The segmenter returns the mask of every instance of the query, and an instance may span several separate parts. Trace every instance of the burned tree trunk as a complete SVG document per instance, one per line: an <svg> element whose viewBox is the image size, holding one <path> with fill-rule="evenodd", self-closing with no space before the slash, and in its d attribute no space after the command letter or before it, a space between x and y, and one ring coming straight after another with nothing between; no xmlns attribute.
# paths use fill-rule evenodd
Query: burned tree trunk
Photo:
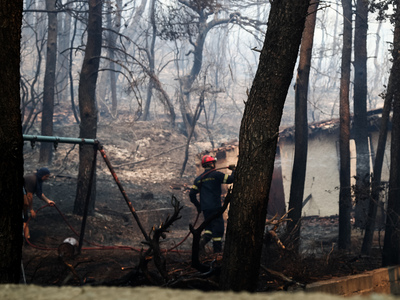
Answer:
<svg viewBox="0 0 400 300"><path fill-rule="evenodd" d="M368 209L370 190L369 192L370 182L370 162L368 136L367 115L367 41L368 19L368 0L357 0L356 13L354 43L354 124L353 126L356 149L356 187L355 226L361 228L365 228Z"/></svg>
<svg viewBox="0 0 400 300"><path fill-rule="evenodd" d="M81 121L80 128L80 138L96 138L97 128L97 112L95 100L95 95L102 41L102 0L89 0L89 9L88 34L85 55L80 76L79 87L79 104ZM89 145L80 145L79 152L79 169L77 191L74 206L74 213L82 215L84 210L84 206L90 180L90 176L93 162L93 146ZM92 214L94 209L96 184L94 180L90 202L89 213Z"/></svg>
<svg viewBox="0 0 400 300"><path fill-rule="evenodd" d="M339 248L344 249L348 249L350 246L351 228L350 219L351 201L350 178L350 150L349 146L350 134L350 117L349 96L350 76L352 28L352 21L351 0L342 0L344 24L343 29L343 44L341 68L340 97L340 135L339 139L340 163L340 182L339 205Z"/></svg>
<svg viewBox="0 0 400 300"><path fill-rule="evenodd" d="M311 62L316 15L319 3L319 0L311 0L306 21L301 44L300 55L300 60L298 69L298 73L296 81L295 102L295 153L292 174L292 179L291 184L289 206L289 219L293 219L288 224L287 230L291 239L294 243L294 247L298 250L300 238L300 221L301 217L304 192L304 186L306 174L308 146L308 129L307 102L309 82L309 77Z"/></svg>
<svg viewBox="0 0 400 300"><path fill-rule="evenodd" d="M221 288L225 290L243 290L254 291L257 285L268 200L274 164L279 128L284 104L293 74L308 8L309 0L292 1L288 0L272 1L264 47L261 52L259 66L245 108L240 131L239 157L233 191L233 199L230 207L221 278Z"/></svg>
<svg viewBox="0 0 400 300"><path fill-rule="evenodd" d="M22 219L21 215L23 203L23 145L20 104L20 48L23 0L0 1L0 18L2 25L0 29L0 63L1 67L0 78L0 147L2 151L2 157L0 161L0 197L1 201L0 218L0 283L18 283L20 279L22 240Z"/></svg>
<svg viewBox="0 0 400 300"><path fill-rule="evenodd" d="M55 86L56 71L57 51L57 16L55 4L55 1L47 0L46 3L46 9L49 11L48 16L48 32L47 43L46 66L44 81L44 88L41 134L45 136L53 136L53 120L54 108ZM53 145L50 143L42 143L40 149L40 154L39 163L50 164L52 159L52 149Z"/></svg>

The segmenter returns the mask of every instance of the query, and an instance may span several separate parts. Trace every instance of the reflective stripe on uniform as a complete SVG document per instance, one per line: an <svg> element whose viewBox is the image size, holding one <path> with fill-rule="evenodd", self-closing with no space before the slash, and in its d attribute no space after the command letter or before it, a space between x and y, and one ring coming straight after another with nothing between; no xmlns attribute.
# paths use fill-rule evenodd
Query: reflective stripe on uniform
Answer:
<svg viewBox="0 0 400 300"><path fill-rule="evenodd" d="M224 185L227 181L229 176L228 174L225 174L223 181Z"/></svg>
<svg viewBox="0 0 400 300"><path fill-rule="evenodd" d="M222 237L213 237L212 240L215 241L221 241L222 239Z"/></svg>
<svg viewBox="0 0 400 300"><path fill-rule="evenodd" d="M210 234L211 236L212 232L213 231L208 230L205 230L204 233L205 234Z"/></svg>
<svg viewBox="0 0 400 300"><path fill-rule="evenodd" d="M194 184L191 188L195 190L198 190L198 187L195 185Z"/></svg>

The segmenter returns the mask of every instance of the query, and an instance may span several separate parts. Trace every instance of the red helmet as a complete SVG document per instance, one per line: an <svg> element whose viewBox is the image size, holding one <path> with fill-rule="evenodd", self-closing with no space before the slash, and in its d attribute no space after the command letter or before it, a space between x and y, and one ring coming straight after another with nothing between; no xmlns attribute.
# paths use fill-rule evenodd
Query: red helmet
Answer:
<svg viewBox="0 0 400 300"><path fill-rule="evenodd" d="M215 163L216 162L216 158L213 157L209 155L205 155L203 156L201 161L202 165L203 166L207 165L209 163L213 163L213 162Z"/></svg>

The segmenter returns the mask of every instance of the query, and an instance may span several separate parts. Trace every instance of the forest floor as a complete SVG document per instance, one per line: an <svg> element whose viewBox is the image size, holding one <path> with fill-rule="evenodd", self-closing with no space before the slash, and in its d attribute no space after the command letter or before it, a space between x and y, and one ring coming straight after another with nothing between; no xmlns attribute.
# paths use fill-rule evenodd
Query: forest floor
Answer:
<svg viewBox="0 0 400 300"><path fill-rule="evenodd" d="M145 231L149 234L152 228L160 226L174 211L170 201L174 196L182 207L180 218L170 228L161 244L169 281L161 283L159 273L151 259L147 262L149 273L138 272L138 265L143 262L143 251L147 249L143 236L126 202L103 160L98 155L95 213L87 219L81 253L68 257L58 250L65 238L72 237L79 241L83 217L72 214L75 197L78 168L78 147L70 144L58 144L51 167L51 178L44 183L44 194L56 202L56 208L43 206L43 202L35 198L34 207L37 211L37 217L29 221L31 238L24 241L23 252L24 281L30 284L63 286L61 285L162 285L172 287L218 290L217 277L203 274L191 267L191 257L192 237L189 233L189 225L196 222L196 210L189 200L188 191L195 177L197 154L206 149L212 149L205 129L199 128L195 139L189 148L189 158L183 176L179 176L185 154L186 136L162 121L130 122L122 119L98 127L98 137ZM352 251L343 253L337 251L336 242L338 231L337 217L325 218L309 218L304 220L302 230L302 256L295 255L289 250L278 249L273 245L265 246L260 272L259 291L275 291L289 286L282 275L292 278L299 286L324 279L360 273L380 267L380 254L378 236L371 256L363 257L358 255L362 239L362 231L352 230ZM24 149L25 172L31 172L42 166L38 163L39 145L33 147L27 142ZM211 132L216 145L237 138L237 128L227 126L223 131ZM55 135L61 137L79 137L78 126L56 124ZM220 266L222 257L213 254L210 248L200 260L205 264ZM266 268L279 272L278 276L270 273Z"/></svg>

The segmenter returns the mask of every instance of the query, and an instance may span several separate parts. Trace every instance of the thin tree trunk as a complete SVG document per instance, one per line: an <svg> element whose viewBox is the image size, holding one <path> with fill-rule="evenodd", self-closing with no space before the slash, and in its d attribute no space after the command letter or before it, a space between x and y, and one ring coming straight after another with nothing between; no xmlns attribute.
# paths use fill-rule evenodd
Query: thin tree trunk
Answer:
<svg viewBox="0 0 400 300"><path fill-rule="evenodd" d="M69 79L70 92L71 106L74 116L75 119L77 124L80 124L80 122L77 111L75 105L74 86L72 73L73 61L72 56L73 58L73 51L69 51L69 65L68 69ZM75 19L73 33L71 41L71 50L73 47L77 29L77 19Z"/></svg>
<svg viewBox="0 0 400 300"><path fill-rule="evenodd" d="M185 158L184 156L182 167L179 176L182 177L184 173L189 156L189 152L190 142L195 130L195 127L198 119L204 106L204 97L205 91L203 90L200 97L198 104L197 104L194 116L194 121L191 129L188 135L186 144L185 149Z"/></svg>
<svg viewBox="0 0 400 300"><path fill-rule="evenodd" d="M54 0L46 0L46 9L49 11L48 16L48 31L47 44L46 67L44 81L43 108L42 113L41 134L45 136L53 136L53 121L54 107L56 67L57 55L57 15ZM41 143L39 163L50 164L52 160L53 145L50 143Z"/></svg>
<svg viewBox="0 0 400 300"><path fill-rule="evenodd" d="M0 64L1 68L0 77L0 146L2 153L0 161L0 195L1 202L0 217L0 284L10 283L18 284L20 279L22 250L22 230L23 186L23 145L20 104L20 48L23 4L22 0L0 1L0 18L1 22L0 31Z"/></svg>
<svg viewBox="0 0 400 300"><path fill-rule="evenodd" d="M155 0L151 0L150 9L150 15L151 33L151 37L150 46L148 52L149 66L149 70L151 74L154 74L155 62L154 63L155 57L155 49L156 33L155 10ZM149 80L147 92L147 97L144 109L143 118L144 121L148 120L150 107L152 96L152 92L154 85L152 76L151 78L150 76Z"/></svg>
<svg viewBox="0 0 400 300"><path fill-rule="evenodd" d="M59 73L57 76L57 87L58 99L63 103L67 103L68 93L68 67L69 63L68 54L70 50L68 50L70 44L71 26L71 14L67 12L65 13L60 13L58 17L58 51L59 49L57 65L58 64ZM65 7L67 10L73 6L70 4L66 4Z"/></svg>
<svg viewBox="0 0 400 300"><path fill-rule="evenodd" d="M80 129L80 138L90 138L95 139L97 131L97 113L95 99L96 89L102 41L102 0L89 0L89 9L88 34L85 55L80 76L79 87L79 102L81 122ZM82 215L84 211L85 201L88 189L93 160L93 146L89 145L80 145L79 152L79 167L77 191L74 206L74 213ZM95 201L96 182L94 181L90 199L89 214L93 214Z"/></svg>
<svg viewBox="0 0 400 300"><path fill-rule="evenodd" d="M295 99L295 151L292 175L290 194L289 207L289 212L288 217L293 221L288 223L287 230L291 239L294 243L294 247L298 250L300 238L302 206L304 193L304 186L306 175L308 144L308 125L307 106L309 82L309 78L312 54L313 42L317 11L320 0L311 0L301 43L300 54L300 58L296 82Z"/></svg>
<svg viewBox="0 0 400 300"><path fill-rule="evenodd" d="M340 135L339 140L340 162L340 182L339 205L339 238L338 245L340 249L348 249L351 244L351 226L350 222L351 200L350 173L350 149L349 145L350 135L350 115L349 94L351 61L352 21L352 13L351 0L342 0L344 22L343 31L343 44L341 68L340 97Z"/></svg>
<svg viewBox="0 0 400 300"><path fill-rule="evenodd" d="M354 36L354 121L353 130L356 149L356 187L355 226L361 228L365 228L365 224L367 216L370 192L370 161L368 137L367 114L367 47L368 15L368 0L357 0Z"/></svg>
<svg viewBox="0 0 400 300"><path fill-rule="evenodd" d="M114 25L110 21L110 27L113 31L109 32L108 42L109 46L108 50L110 61L109 60L110 70L110 80L111 98L112 104L111 111L113 118L117 117L118 102L116 85L117 77L115 71L115 62L114 64L115 56L116 41L119 36L115 33L120 31L121 20L122 0L117 0L116 7ZM111 14L110 17L111 19Z"/></svg>
<svg viewBox="0 0 400 300"><path fill-rule="evenodd" d="M283 0L271 2L271 9L268 22L268 27L256 75L245 108L240 131L239 156L233 191L233 200L230 207L222 270L220 278L220 287L224 290L241 290L254 291L257 286L262 246L270 187L274 165L279 128L284 104L293 74L309 4L309 0Z"/></svg>

